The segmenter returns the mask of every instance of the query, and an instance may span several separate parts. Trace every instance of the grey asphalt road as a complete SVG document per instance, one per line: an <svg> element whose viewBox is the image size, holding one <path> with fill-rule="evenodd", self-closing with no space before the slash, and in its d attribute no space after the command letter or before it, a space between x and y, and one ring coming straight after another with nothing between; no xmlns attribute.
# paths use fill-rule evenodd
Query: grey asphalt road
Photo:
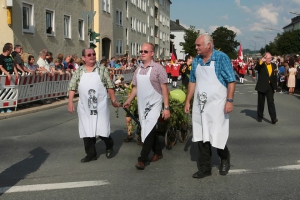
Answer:
<svg viewBox="0 0 300 200"><path fill-rule="evenodd" d="M60 107L7 119L0 120L0 190L14 188L15 192L0 194L0 199L126 199L300 199L300 134L299 114L300 96L275 93L275 102L279 121L276 125L272 125L266 107L265 112L265 117L262 123L256 122L256 101L257 95L254 89L254 83L249 81L244 84L237 84L235 96L234 109L230 116L230 136L228 142L228 146L231 153L231 170L227 176L219 176L218 171L219 161L213 149L213 176L202 179L192 179L192 174L197 171L197 145L191 141L191 136L185 144L179 142L170 150L163 149L164 158L154 163L150 163L144 171L135 170L135 166L141 147L134 142L128 143L123 143L123 138L126 137L124 111L119 108L119 118L116 118L115 109L111 107L111 135L115 142L113 158L109 159L105 158L105 146L102 140L97 142L98 160L87 163L80 163L80 159L84 157L83 141L78 137L78 121L77 114L68 114L66 105ZM55 184L75 182L82 183L86 181L101 181L106 183L105 185L71 188L62 187L58 189L43 189L39 191L19 191L17 186L23 186L29 188L37 187L46 184ZM164 147L164 140L161 136L161 143Z"/></svg>

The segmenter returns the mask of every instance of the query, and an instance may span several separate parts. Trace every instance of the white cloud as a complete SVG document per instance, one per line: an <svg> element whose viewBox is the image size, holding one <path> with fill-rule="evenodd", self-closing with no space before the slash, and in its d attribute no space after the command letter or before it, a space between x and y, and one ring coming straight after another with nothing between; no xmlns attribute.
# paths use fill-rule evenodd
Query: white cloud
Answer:
<svg viewBox="0 0 300 200"><path fill-rule="evenodd" d="M211 32L211 33L215 31L219 26L209 26L209 32Z"/></svg>
<svg viewBox="0 0 300 200"><path fill-rule="evenodd" d="M238 35L242 35L242 34L241 30L235 27L236 26L230 26L226 25L223 27L225 27L230 30L231 30L237 34Z"/></svg>
<svg viewBox="0 0 300 200"><path fill-rule="evenodd" d="M293 2L299 5L300 5L300 0L290 0Z"/></svg>
<svg viewBox="0 0 300 200"><path fill-rule="evenodd" d="M221 16L221 19L226 19L227 20L228 19L228 15L223 15L225 16Z"/></svg>
<svg viewBox="0 0 300 200"><path fill-rule="evenodd" d="M236 5L243 10L243 11L248 12L250 13L251 11L247 6L243 6L240 4L240 0L235 0Z"/></svg>
<svg viewBox="0 0 300 200"><path fill-rule="evenodd" d="M261 23L256 22L252 24L250 24L250 31L265 31L266 25L267 24L263 24Z"/></svg>
<svg viewBox="0 0 300 200"><path fill-rule="evenodd" d="M242 35L242 34L241 30L237 28L234 26L223 25L225 26L222 26L230 30L231 30L237 34L238 35ZM211 26L210 25L209 30L211 33L215 31L218 27L221 27L219 26Z"/></svg>
<svg viewBox="0 0 300 200"><path fill-rule="evenodd" d="M259 8L256 13L257 19L258 17L261 21L262 22L267 24L270 23L273 25L277 25L278 23L278 19L279 13L278 15L279 8L273 6L273 4L269 4Z"/></svg>

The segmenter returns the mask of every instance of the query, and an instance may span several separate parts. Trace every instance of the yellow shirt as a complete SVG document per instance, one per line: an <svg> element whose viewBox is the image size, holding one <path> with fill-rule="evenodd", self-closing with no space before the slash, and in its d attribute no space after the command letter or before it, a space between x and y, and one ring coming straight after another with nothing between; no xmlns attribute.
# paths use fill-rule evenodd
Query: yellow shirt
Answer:
<svg viewBox="0 0 300 200"><path fill-rule="evenodd" d="M272 67L271 62L270 64L266 64L267 66L267 68L269 76L270 78L272 71ZM260 65L262 65L262 61L260 61Z"/></svg>
<svg viewBox="0 0 300 200"><path fill-rule="evenodd" d="M272 67L271 63L269 64L267 64L268 74L269 72L269 78L271 75L272 71Z"/></svg>

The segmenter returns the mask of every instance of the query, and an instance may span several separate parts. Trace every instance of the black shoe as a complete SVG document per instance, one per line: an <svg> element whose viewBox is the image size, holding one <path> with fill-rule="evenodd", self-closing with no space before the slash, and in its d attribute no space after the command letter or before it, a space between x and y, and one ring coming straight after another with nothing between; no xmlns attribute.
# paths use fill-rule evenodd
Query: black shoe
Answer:
<svg viewBox="0 0 300 200"><path fill-rule="evenodd" d="M203 178L209 176L213 175L212 174L211 171L206 171L202 172L200 169L198 172L194 173L192 177L195 178Z"/></svg>
<svg viewBox="0 0 300 200"><path fill-rule="evenodd" d="M257 118L258 123L259 122L262 122L262 119L261 118Z"/></svg>
<svg viewBox="0 0 300 200"><path fill-rule="evenodd" d="M273 120L272 119L272 124L276 124L277 121L278 123L278 119L277 118Z"/></svg>
<svg viewBox="0 0 300 200"><path fill-rule="evenodd" d="M128 135L123 141L126 143L130 142L134 140L133 137Z"/></svg>
<svg viewBox="0 0 300 200"><path fill-rule="evenodd" d="M85 158L81 159L81 162L84 163L89 162L95 160L97 160L97 156L93 157L86 156Z"/></svg>
<svg viewBox="0 0 300 200"><path fill-rule="evenodd" d="M111 149L107 149L106 152L106 156L107 158L111 158L113 153L113 148L109 148Z"/></svg>
<svg viewBox="0 0 300 200"><path fill-rule="evenodd" d="M221 162L219 172L220 175L227 175L230 168L230 154L228 154L228 158L226 159L222 159Z"/></svg>

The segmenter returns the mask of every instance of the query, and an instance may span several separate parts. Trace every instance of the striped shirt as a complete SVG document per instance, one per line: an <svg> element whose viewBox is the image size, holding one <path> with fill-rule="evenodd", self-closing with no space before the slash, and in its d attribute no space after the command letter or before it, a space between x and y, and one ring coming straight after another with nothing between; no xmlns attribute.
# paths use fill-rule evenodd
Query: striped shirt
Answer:
<svg viewBox="0 0 300 200"><path fill-rule="evenodd" d="M92 71L93 72L97 69L98 69L98 73L103 84L105 88L109 89L113 89L114 87L114 85L110 78L108 70L105 66L102 65L100 66L96 63ZM88 73L85 67L85 65L84 65L80 67L75 71L69 84L69 91L72 90L77 90L79 85L80 79L83 73L83 72Z"/></svg>
<svg viewBox="0 0 300 200"><path fill-rule="evenodd" d="M228 83L233 82L237 81L236 80L230 59L226 54L220 51L218 51L214 49L210 59L204 64L203 60L201 55L197 55L193 61L192 65L192 69L190 73L190 82L196 82L196 69L199 63L202 66L210 66L210 61L215 61L215 72L217 77L221 84L225 86L227 88Z"/></svg>
<svg viewBox="0 0 300 200"><path fill-rule="evenodd" d="M150 81L154 89L160 94L162 94L161 84L163 84L167 83L167 74L165 69L158 63L156 63L152 60L149 65L148 67L144 67L143 63L139 64L135 72L132 81L132 83L135 87L137 84L137 80L136 76L139 69L141 69L139 73L139 75L146 75L151 67L152 67L151 73L150 76Z"/></svg>

